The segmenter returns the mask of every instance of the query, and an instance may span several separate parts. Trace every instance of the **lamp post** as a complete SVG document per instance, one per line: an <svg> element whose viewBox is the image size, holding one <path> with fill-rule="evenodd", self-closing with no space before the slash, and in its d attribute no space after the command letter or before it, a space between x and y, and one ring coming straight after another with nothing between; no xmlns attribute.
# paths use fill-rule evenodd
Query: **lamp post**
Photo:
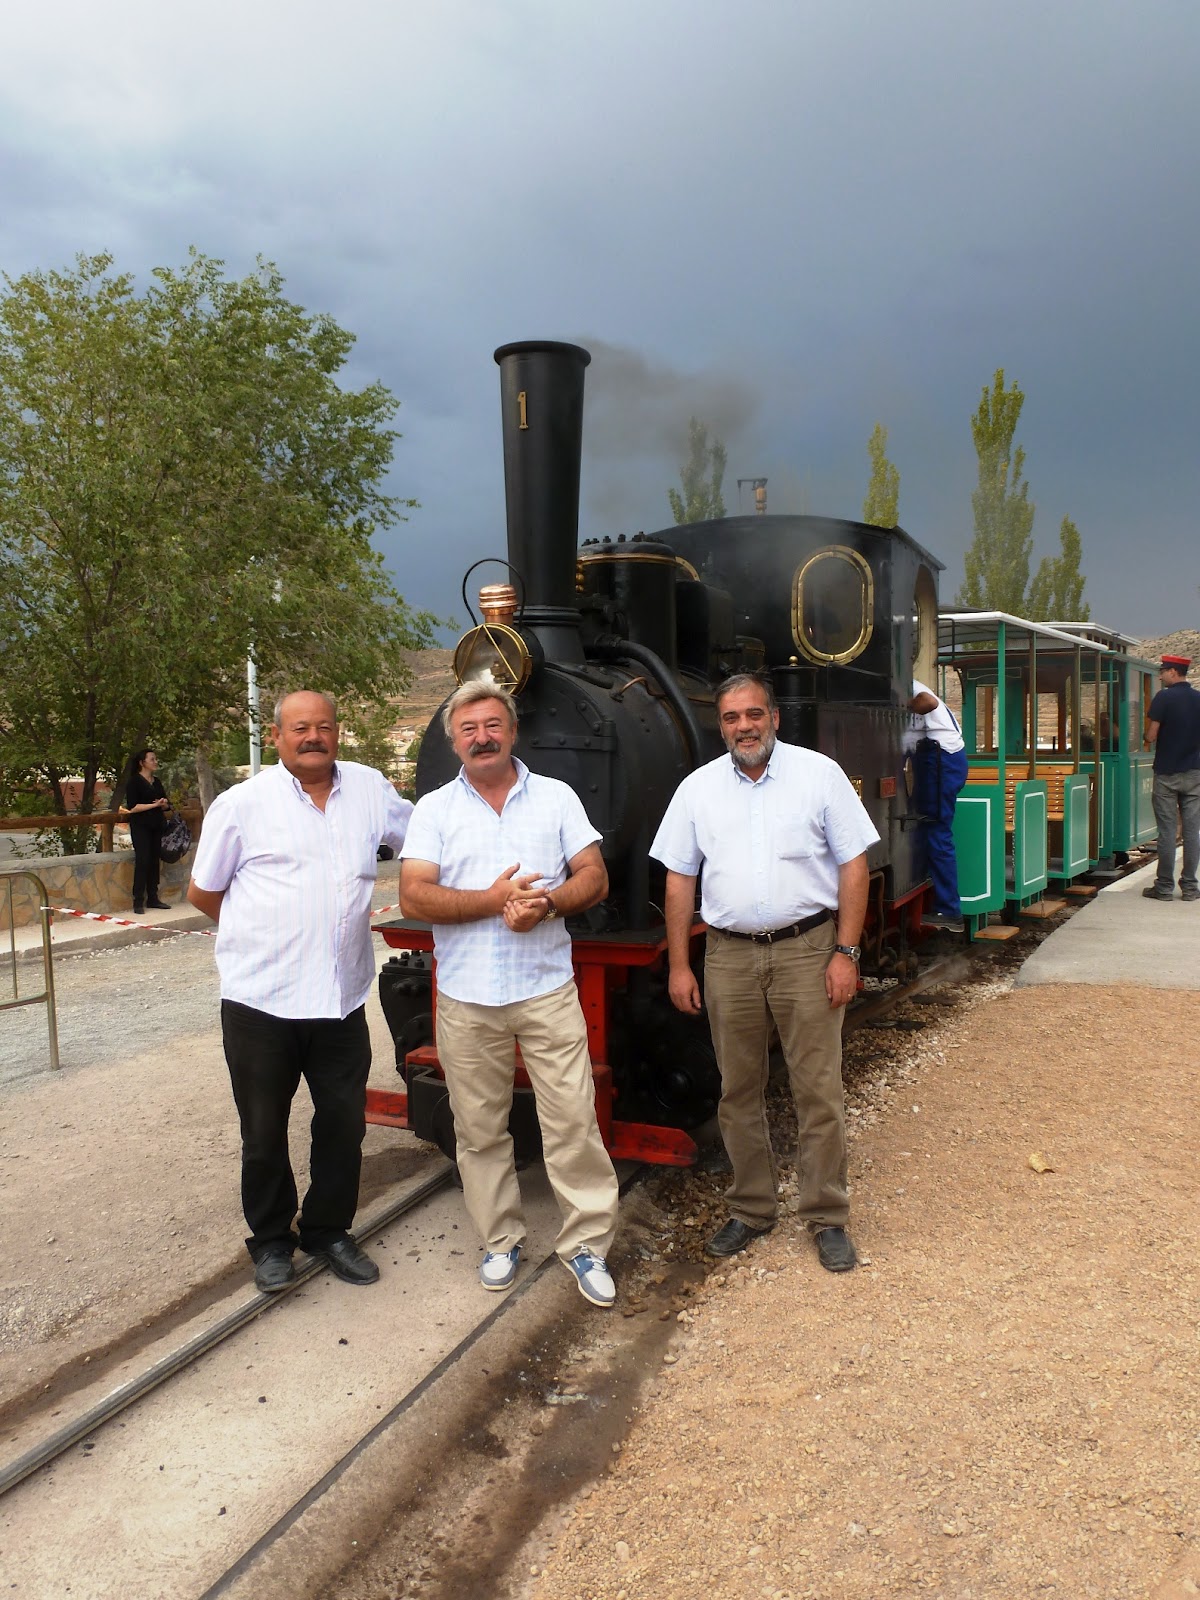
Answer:
<svg viewBox="0 0 1200 1600"><path fill-rule="evenodd" d="M259 697L256 662L252 650L247 659L247 685L249 716L249 760L251 776L256 776L261 770L261 735Z"/></svg>

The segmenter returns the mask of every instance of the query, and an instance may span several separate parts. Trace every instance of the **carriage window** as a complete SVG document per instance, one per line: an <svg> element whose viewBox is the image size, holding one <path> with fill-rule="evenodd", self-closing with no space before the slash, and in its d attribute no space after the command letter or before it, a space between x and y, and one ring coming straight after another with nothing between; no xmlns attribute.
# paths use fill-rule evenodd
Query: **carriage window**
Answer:
<svg viewBox="0 0 1200 1600"><path fill-rule="evenodd" d="M792 607L792 633L797 649L808 659L825 665L853 661L867 645L873 629L873 580L869 566L860 554L843 546L817 552L797 570L793 582Z"/></svg>

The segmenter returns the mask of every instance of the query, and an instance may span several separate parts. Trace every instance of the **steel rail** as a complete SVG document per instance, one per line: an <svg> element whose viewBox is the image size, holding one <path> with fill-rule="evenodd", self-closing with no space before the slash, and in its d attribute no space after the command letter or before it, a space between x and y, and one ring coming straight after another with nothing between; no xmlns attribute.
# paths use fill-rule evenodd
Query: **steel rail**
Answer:
<svg viewBox="0 0 1200 1600"><path fill-rule="evenodd" d="M326 1263L316 1259L300 1270L285 1291L268 1294L261 1292L133 1377L123 1382L101 1401L10 1462L0 1467L0 1497L99 1428L125 1409L182 1370L320 1272L326 1270ZM384 1207L359 1229L364 1236L388 1225L452 1181L453 1167L448 1164Z"/></svg>
<svg viewBox="0 0 1200 1600"><path fill-rule="evenodd" d="M219 1600L233 1584L342 1478L349 1468L452 1369L493 1326L539 1283L549 1266L558 1259L553 1248L537 1263L529 1262L530 1271L498 1304L397 1401L387 1414L375 1422L316 1483L310 1486L263 1534L225 1569L200 1595L197 1600ZM645 1173L654 1169L644 1163L632 1166L619 1183L619 1192L623 1198Z"/></svg>

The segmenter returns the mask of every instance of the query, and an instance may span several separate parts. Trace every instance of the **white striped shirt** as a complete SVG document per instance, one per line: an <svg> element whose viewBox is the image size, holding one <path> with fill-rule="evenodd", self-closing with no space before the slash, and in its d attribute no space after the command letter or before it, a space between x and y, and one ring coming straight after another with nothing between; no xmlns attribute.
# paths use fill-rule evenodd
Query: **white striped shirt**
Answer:
<svg viewBox="0 0 1200 1600"><path fill-rule="evenodd" d="M437 865L439 886L460 890L485 890L508 868L519 863L521 875L537 872L549 891L566 881L568 861L601 838L574 792L563 782L533 773L514 757L517 779L499 814L472 786L464 773L417 801L402 856ZM462 924L433 924L438 990L461 1002L500 1006L550 993L572 979L571 939L561 919L544 922L521 934L509 929L502 914Z"/></svg>
<svg viewBox="0 0 1200 1600"><path fill-rule="evenodd" d="M377 974L369 918L380 841L400 850L413 806L374 768L339 760L334 767L333 787L323 812L280 762L218 796L206 816L191 876L199 889L224 893L215 945L222 997L282 1018L344 1018L364 1003Z"/></svg>
<svg viewBox="0 0 1200 1600"><path fill-rule="evenodd" d="M673 871L690 877L702 873L702 918L712 927L743 932L773 931L838 904L838 868L876 844L880 837L841 767L821 753L777 741L764 774L754 782L726 754L697 769L682 781L667 809L651 847L651 855Z"/></svg>

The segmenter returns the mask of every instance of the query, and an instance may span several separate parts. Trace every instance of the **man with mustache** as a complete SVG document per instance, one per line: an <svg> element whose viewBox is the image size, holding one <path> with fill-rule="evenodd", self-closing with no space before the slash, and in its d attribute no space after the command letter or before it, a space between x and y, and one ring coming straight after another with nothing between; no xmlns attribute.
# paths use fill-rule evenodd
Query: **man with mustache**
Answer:
<svg viewBox="0 0 1200 1600"><path fill-rule="evenodd" d="M815 1236L819 1260L831 1272L849 1271L858 1259L846 1228L849 1210L841 1057L843 1010L856 991L869 879L866 852L880 837L840 766L817 751L776 742L779 717L770 683L744 673L726 679L714 697L728 753L685 777L672 799L650 851L667 869L665 908L672 1003L684 1014L700 1013L701 998L689 951L697 875L702 875L701 913L707 925L704 996L722 1079L719 1123L734 1175L726 1196L731 1216L705 1247L714 1257L732 1256L774 1227L778 1215L777 1178L765 1108L771 1023L778 1029L797 1113L800 1218Z"/></svg>
<svg viewBox="0 0 1200 1600"><path fill-rule="evenodd" d="M205 818L188 891L188 901L219 923L215 954L221 978L223 1043L242 1132L242 1198L258 1289L280 1291L295 1279L292 1256L296 1243L350 1284L376 1282L380 1270L350 1236L358 1195L370 1046L364 1003L377 974L369 918L379 845L401 848L412 807L377 769L337 759L339 730L335 703L323 694L302 691L285 695L276 705L271 733L280 761L218 796ZM288 1149L289 1108L303 1075L312 1096L310 1184L299 1216L299 1241L292 1228L298 1197Z"/></svg>
<svg viewBox="0 0 1200 1600"><path fill-rule="evenodd" d="M436 1042L454 1117L457 1161L468 1211L486 1249L478 1273L484 1289L503 1292L515 1279L526 1233L508 1123L513 1096L515 1044L534 1089L546 1170L563 1218L555 1249L589 1303L611 1307L616 1291L606 1260L616 1227L619 1188L598 1128L586 1026L573 977L571 943L563 919L601 902L609 886L596 832L574 792L564 783L533 773L513 755L518 713L511 695L486 683L467 683L451 695L442 712L443 729L462 765L458 777L417 801L402 856L401 905L405 915L432 923L437 964Z"/></svg>

